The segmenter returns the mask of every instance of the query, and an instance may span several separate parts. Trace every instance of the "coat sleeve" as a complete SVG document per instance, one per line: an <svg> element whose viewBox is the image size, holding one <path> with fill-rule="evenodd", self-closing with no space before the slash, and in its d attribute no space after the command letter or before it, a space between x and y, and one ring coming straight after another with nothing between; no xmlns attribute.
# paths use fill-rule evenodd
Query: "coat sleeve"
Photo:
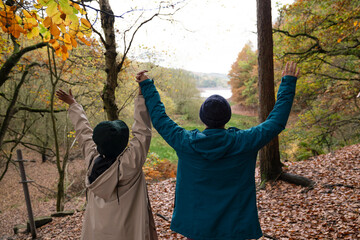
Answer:
<svg viewBox="0 0 360 240"><path fill-rule="evenodd" d="M140 94L136 99L135 97L134 122L132 128L132 132L133 138L129 142L129 146L125 151L120 158L120 177L122 180L131 178L137 176L143 165L145 161L149 150L151 138L151 126L150 117L147 109L145 103L144 97Z"/></svg>
<svg viewBox="0 0 360 240"><path fill-rule="evenodd" d="M172 119L170 119L166 113L164 105L161 101L159 93L156 88L154 84L153 80L148 79L140 83L141 90L144 96L147 108L148 108L153 126L168 144L177 151L181 149L184 144L182 144L185 138L187 131L174 122Z"/></svg>
<svg viewBox="0 0 360 240"><path fill-rule="evenodd" d="M94 155L98 154L96 147L96 145L92 139L93 131L93 130L90 126L89 122L81 105L77 103L75 103L70 106L68 110L69 118L73 125L75 129L75 132L76 138L82 150L83 155L86 161L86 162L87 169L90 163L90 159L93 159Z"/></svg>
<svg viewBox="0 0 360 240"><path fill-rule="evenodd" d="M257 126L241 132L241 135L244 137L243 142L247 142L250 146L246 147L256 150L258 150L264 146L269 142L282 131L285 129L286 125L291 109L295 93L296 84L297 78L292 76L286 76L282 78L282 79L277 95L277 100L273 109L265 121Z"/></svg>

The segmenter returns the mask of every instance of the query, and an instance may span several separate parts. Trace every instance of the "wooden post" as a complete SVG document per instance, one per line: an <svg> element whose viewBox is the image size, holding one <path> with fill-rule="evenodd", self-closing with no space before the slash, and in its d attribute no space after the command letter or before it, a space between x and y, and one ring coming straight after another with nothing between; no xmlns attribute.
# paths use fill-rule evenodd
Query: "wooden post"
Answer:
<svg viewBox="0 0 360 240"><path fill-rule="evenodd" d="M22 154L21 150L18 149L17 152L17 158L16 162L18 162L21 176L21 182L19 182L23 184L23 187L25 198L28 214L32 239L36 239L36 231L34 219L32 210L30 197L28 188L27 183L31 182L33 181L27 181L25 171L24 165L23 163L28 161L22 159Z"/></svg>

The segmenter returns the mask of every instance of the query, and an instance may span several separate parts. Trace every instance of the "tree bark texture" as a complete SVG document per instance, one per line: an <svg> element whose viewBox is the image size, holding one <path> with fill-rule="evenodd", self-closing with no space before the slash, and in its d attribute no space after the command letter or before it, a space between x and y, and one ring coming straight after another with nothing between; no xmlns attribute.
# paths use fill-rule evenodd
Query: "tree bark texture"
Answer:
<svg viewBox="0 0 360 240"><path fill-rule="evenodd" d="M101 11L101 24L105 37L104 48L105 46L105 69L107 76L102 95L104 105L104 109L106 113L109 120L118 120L118 109L117 105L115 101L115 91L118 85L117 80L119 70L117 67L116 57L117 57L116 47L115 34L114 28L115 18L112 10L108 0L100 0L99 3Z"/></svg>
<svg viewBox="0 0 360 240"><path fill-rule="evenodd" d="M265 121L267 117L273 108L275 103L274 82L273 46L272 31L271 4L271 0L257 0L257 20L258 42L258 61L259 105L259 121L261 122ZM282 163L280 162L279 145L278 137L275 137L271 142L259 151L261 177L262 181L274 180L282 173Z"/></svg>

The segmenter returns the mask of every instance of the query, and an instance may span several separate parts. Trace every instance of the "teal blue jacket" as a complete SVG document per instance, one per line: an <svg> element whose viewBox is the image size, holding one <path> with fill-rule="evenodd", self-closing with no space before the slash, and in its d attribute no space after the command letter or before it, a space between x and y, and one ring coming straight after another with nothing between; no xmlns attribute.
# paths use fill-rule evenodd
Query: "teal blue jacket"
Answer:
<svg viewBox="0 0 360 240"><path fill-rule="evenodd" d="M170 146L175 149L178 157L177 179L175 197L175 206L171 226L172 230L194 240L226 240L257 239L263 235L259 223L256 203L255 172L256 159L258 150L268 143L285 128L294 98L297 77L284 76L278 91L276 104L266 120L257 126L244 130L233 127L226 129L206 129L202 132L197 129L190 131L181 127L168 117L163 104L152 80L148 79L140 83L141 88L154 127Z"/></svg>

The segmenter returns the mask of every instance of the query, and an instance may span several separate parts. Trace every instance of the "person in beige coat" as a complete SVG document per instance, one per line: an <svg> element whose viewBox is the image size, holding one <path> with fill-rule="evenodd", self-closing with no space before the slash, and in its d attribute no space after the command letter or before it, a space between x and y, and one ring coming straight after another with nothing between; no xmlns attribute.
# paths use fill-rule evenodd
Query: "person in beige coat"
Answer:
<svg viewBox="0 0 360 240"><path fill-rule="evenodd" d="M76 138L82 150L87 170L85 182L87 190L87 203L82 230L82 239L89 240L157 240L157 235L142 167L146 159L151 139L151 127L150 118L141 92L135 100L134 123L132 127L133 138L129 141L129 131L125 123L121 120L100 122L93 130L90 126L89 122L81 105L77 103L70 90L66 93L60 89L56 93L58 98L69 105L68 114L76 132Z"/></svg>

